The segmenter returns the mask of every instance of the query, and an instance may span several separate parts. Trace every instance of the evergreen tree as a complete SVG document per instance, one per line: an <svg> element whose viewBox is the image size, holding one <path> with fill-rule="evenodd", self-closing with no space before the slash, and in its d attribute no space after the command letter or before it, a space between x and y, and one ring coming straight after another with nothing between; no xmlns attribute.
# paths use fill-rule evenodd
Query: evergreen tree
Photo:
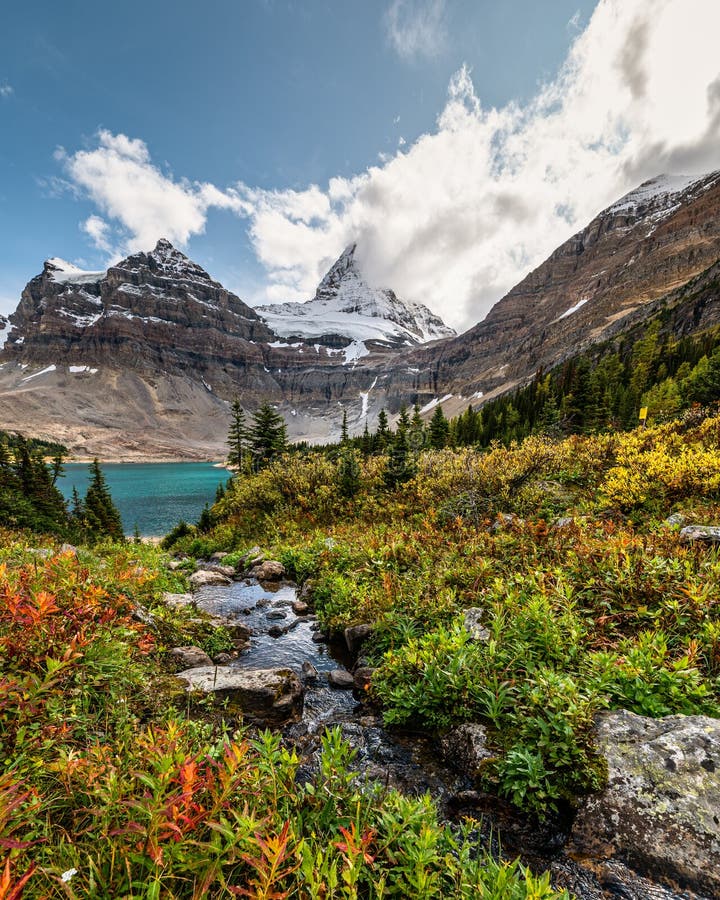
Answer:
<svg viewBox="0 0 720 900"><path fill-rule="evenodd" d="M250 444L255 462L259 467L265 466L276 456L285 451L288 447L286 427L284 420L269 403L264 403L253 415L253 423L250 435Z"/></svg>
<svg viewBox="0 0 720 900"><path fill-rule="evenodd" d="M388 464L383 476L386 487L392 489L412 478L416 470L415 461L409 443L410 420L405 405L400 412L394 437L388 447Z"/></svg>
<svg viewBox="0 0 720 900"><path fill-rule="evenodd" d="M248 443L249 435L244 411L237 397L233 402L231 408L231 422L228 434L227 443L229 449L227 457L227 464L241 471L245 469L248 457Z"/></svg>
<svg viewBox="0 0 720 900"><path fill-rule="evenodd" d="M420 405L416 402L413 408L413 415L410 422L408 430L408 438L410 447L415 451L420 451L426 443L425 425L420 412Z"/></svg>
<svg viewBox="0 0 720 900"><path fill-rule="evenodd" d="M124 540L124 531L120 515L114 504L103 473L96 458L90 466L90 481L84 501L84 520L92 538L101 538L105 537L119 541Z"/></svg>
<svg viewBox="0 0 720 900"><path fill-rule="evenodd" d="M208 503L206 503L201 513L197 524L197 528L200 533L208 533L212 528L215 523Z"/></svg>
<svg viewBox="0 0 720 900"><path fill-rule="evenodd" d="M389 428L387 415L383 407L378 414L378 427L374 439L375 450L383 451L388 445L392 437L391 432Z"/></svg>
<svg viewBox="0 0 720 900"><path fill-rule="evenodd" d="M347 444L349 437L348 433L347 416L347 411L343 409L343 414L341 430L341 444Z"/></svg>
<svg viewBox="0 0 720 900"><path fill-rule="evenodd" d="M366 418L364 430L361 440L361 449L363 456L367 458L372 453L372 438L369 432L367 421Z"/></svg>
<svg viewBox="0 0 720 900"><path fill-rule="evenodd" d="M339 489L342 496L348 499L352 499L359 492L361 484L360 477L360 465L357 452L346 444L341 449L338 462L337 480Z"/></svg>
<svg viewBox="0 0 720 900"><path fill-rule="evenodd" d="M430 446L435 449L442 449L447 446L449 434L449 425L441 406L439 404L436 408L429 425L429 436Z"/></svg>

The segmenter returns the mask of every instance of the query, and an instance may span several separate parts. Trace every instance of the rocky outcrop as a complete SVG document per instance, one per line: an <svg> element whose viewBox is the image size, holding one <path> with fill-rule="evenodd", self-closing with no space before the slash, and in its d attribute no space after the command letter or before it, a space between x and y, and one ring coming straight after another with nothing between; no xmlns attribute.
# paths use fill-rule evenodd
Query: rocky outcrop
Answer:
<svg viewBox="0 0 720 900"><path fill-rule="evenodd" d="M693 543L716 544L720 543L720 526L700 525L692 525L683 527L680 532L680 541L684 543Z"/></svg>
<svg viewBox="0 0 720 900"><path fill-rule="evenodd" d="M302 714L304 690L298 677L291 669L245 669L231 666L217 667L202 666L177 673L177 677L186 683L188 691L204 694L226 704L226 709L231 713L242 715L244 721L263 727L275 727L299 720Z"/></svg>
<svg viewBox="0 0 720 900"><path fill-rule="evenodd" d="M282 579L286 573L284 565L278 561L274 560L268 560L252 568L249 573L249 577L256 578L259 582L278 581Z"/></svg>
<svg viewBox="0 0 720 900"><path fill-rule="evenodd" d="M207 586L216 585L227 585L231 583L231 578L219 571L213 570L200 569L192 574L189 579L190 586L194 590Z"/></svg>
<svg viewBox="0 0 720 900"><path fill-rule="evenodd" d="M666 877L709 896L720 896L720 721L701 716L672 716L660 719L648 719L623 710L602 713L597 719L597 745L608 764L608 785L604 791L585 799L576 817L572 838L576 853L593 857L617 857L644 872Z"/></svg>
<svg viewBox="0 0 720 900"><path fill-rule="evenodd" d="M187 669L212 665L212 660L201 648L194 646L172 648L170 655L179 666L183 669Z"/></svg>

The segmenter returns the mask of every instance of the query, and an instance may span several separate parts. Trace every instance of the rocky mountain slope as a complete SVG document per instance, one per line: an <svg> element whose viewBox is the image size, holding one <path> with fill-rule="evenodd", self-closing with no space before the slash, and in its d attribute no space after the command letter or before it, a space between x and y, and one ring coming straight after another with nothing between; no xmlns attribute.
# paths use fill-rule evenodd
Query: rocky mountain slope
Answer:
<svg viewBox="0 0 720 900"><path fill-rule="evenodd" d="M238 395L249 412L268 399L286 416L292 438L314 440L336 439L344 410L353 432L373 424L381 406L395 413L402 403L418 403L429 413L440 402L448 416L530 380L539 368L548 369L589 344L642 326L644 319L665 305L673 307L673 327L679 334L699 330L718 321L718 281L711 268L720 258L720 172L696 178L660 177L644 184L598 215L499 301L484 320L464 334L421 343L450 330L422 306L403 303L390 290L373 290L364 283L352 246L342 255L308 303L253 310L164 240L152 252L134 254L103 273L85 273L55 258L26 287L9 329L0 329L0 427L65 441L77 454L116 458L209 458L223 456L229 400Z"/></svg>
<svg viewBox="0 0 720 900"><path fill-rule="evenodd" d="M464 406L498 394L528 380L539 368L548 369L590 343L608 338L655 311L662 298L686 284L720 259L720 171L699 177L660 176L645 183L594 218L585 228L570 238L496 304L485 319L465 333L432 347L420 348L406 355L407 368L395 371L387 387L394 396L417 395L423 403L446 396L445 411L451 413ZM687 323L691 331L706 327L713 308L712 301L700 316Z"/></svg>
<svg viewBox="0 0 720 900"><path fill-rule="evenodd" d="M313 299L302 303L284 303L256 307L256 310L276 333L290 340L316 341L331 347L341 346L350 341L374 342L391 347L411 346L455 335L454 331L422 304L399 299L392 290L372 288L363 277L356 259L356 244L346 249L322 280Z"/></svg>
<svg viewBox="0 0 720 900"><path fill-rule="evenodd" d="M249 411L267 399L277 403L288 419L294 437L328 438L339 429L343 400L355 408L356 420L367 413L367 395L386 356L397 352L397 344L417 343L433 330L452 332L424 308L403 305L391 291L373 292L364 284L351 251L323 282L326 300L333 282L344 296L352 283L358 314L338 312L338 321L371 323L364 330L290 342L279 335L254 311L164 239L151 252L134 254L104 272L85 272L57 258L46 261L43 272L28 283L11 318L0 357L0 421L3 427L62 440L78 454L118 458L143 457L162 458L223 456L229 401L237 395ZM366 367L355 372L361 359Z"/></svg>

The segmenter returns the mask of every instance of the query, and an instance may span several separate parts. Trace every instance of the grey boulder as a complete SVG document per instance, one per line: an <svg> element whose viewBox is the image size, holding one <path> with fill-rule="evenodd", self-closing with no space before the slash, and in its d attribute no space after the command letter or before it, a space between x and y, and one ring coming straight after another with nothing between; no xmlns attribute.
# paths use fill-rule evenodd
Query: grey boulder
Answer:
<svg viewBox="0 0 720 900"><path fill-rule="evenodd" d="M202 569L195 572L190 576L189 581L191 588L196 589L210 585L228 585L232 582L230 578L221 572L213 570L206 570Z"/></svg>
<svg viewBox="0 0 720 900"><path fill-rule="evenodd" d="M716 544L720 542L720 526L702 525L690 525L682 528L680 532L680 541L686 543L692 543L696 542Z"/></svg>
<svg viewBox="0 0 720 900"><path fill-rule="evenodd" d="M572 836L573 849L581 854L598 857L616 857L652 876L671 879L698 892L720 898L720 721L703 716L676 715L658 719L647 718L622 710L602 713L596 719L596 740L599 751L607 759L609 780L604 791L584 799L575 819Z"/></svg>
<svg viewBox="0 0 720 900"><path fill-rule="evenodd" d="M245 721L262 727L271 726L277 727L287 723L299 721L302 715L304 691L298 676L291 669L246 669L235 666L212 667L200 666L179 673L175 676L186 683L188 692L196 692L211 696L219 702L226 702L229 712L241 715Z"/></svg>
<svg viewBox="0 0 720 900"><path fill-rule="evenodd" d="M200 648L196 646L174 647L170 652L170 656L174 658L178 663L186 669L196 667L212 665L212 661L208 655Z"/></svg>

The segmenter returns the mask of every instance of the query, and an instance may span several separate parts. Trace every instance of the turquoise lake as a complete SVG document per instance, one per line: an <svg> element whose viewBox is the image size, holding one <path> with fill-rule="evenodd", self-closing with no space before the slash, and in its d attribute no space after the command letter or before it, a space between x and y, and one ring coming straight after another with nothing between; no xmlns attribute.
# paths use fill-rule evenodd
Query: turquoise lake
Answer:
<svg viewBox="0 0 720 900"><path fill-rule="evenodd" d="M210 463L153 463L117 464L100 464L114 501L120 512L126 533L131 535L137 527L142 536L163 536L182 519L192 524L196 522L206 502L213 502L218 484L228 480L231 473ZM68 500L74 486L83 497L88 484L89 468L86 464L66 464L65 477L58 479L58 486Z"/></svg>

